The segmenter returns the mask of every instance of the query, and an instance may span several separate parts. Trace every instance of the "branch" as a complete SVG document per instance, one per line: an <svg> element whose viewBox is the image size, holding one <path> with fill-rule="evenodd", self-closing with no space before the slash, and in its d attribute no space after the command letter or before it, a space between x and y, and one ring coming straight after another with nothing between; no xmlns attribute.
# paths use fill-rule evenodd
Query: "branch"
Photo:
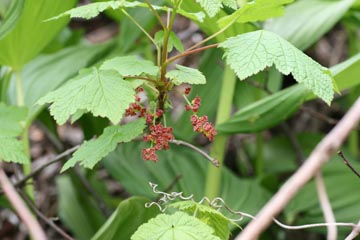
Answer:
<svg viewBox="0 0 360 240"><path fill-rule="evenodd" d="M355 128L360 119L360 99L359 97L350 110L325 138L320 142L305 162L280 189L264 207L258 214L256 219L250 222L248 225L240 235L236 237L236 240L250 240L255 239L268 227L272 220L286 205L305 184L318 172L322 165L326 163L334 152L339 148L353 128Z"/></svg>
<svg viewBox="0 0 360 240"><path fill-rule="evenodd" d="M220 165L219 161L217 159L213 158L205 152L204 151L189 143L184 141L178 140L170 140L172 141L168 141L177 145L182 145L190 148L198 152L199 153L212 163L214 166L219 167Z"/></svg>
<svg viewBox="0 0 360 240"><path fill-rule="evenodd" d="M0 161L0 184L6 196L25 225L26 225L30 235L31 235L32 239L41 240L45 240L47 239L45 234L39 223L26 206L25 204L14 188L6 174L3 169L2 163Z"/></svg>
<svg viewBox="0 0 360 240"><path fill-rule="evenodd" d="M342 152L343 151L338 151L337 154L342 158L345 165L348 166L351 171L360 178L360 174L351 164L345 157Z"/></svg>
<svg viewBox="0 0 360 240"><path fill-rule="evenodd" d="M316 186L319 200L320 204L326 223L327 223L331 224L336 222L335 216L330 203L323 178L321 171L318 171L318 172L315 177ZM337 238L337 230L336 225L328 225L327 228L327 240L336 240Z"/></svg>
<svg viewBox="0 0 360 240"><path fill-rule="evenodd" d="M354 227L353 228L352 232L344 239L346 240L352 240L356 238L360 233L360 220L357 225Z"/></svg>
<svg viewBox="0 0 360 240"><path fill-rule="evenodd" d="M34 211L36 215L40 218L47 224L52 228L60 235L65 239L70 240L75 240L64 231L59 227L52 221L45 216L33 203L28 197L25 193L20 190L19 193L26 202L30 208Z"/></svg>

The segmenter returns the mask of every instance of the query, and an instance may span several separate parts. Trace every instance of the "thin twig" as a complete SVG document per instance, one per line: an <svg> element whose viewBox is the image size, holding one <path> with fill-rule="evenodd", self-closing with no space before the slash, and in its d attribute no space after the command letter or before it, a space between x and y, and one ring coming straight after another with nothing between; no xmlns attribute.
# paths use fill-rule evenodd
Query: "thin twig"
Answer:
<svg viewBox="0 0 360 240"><path fill-rule="evenodd" d="M352 232L344 239L347 240L352 240L356 238L360 233L360 220L357 225L354 226Z"/></svg>
<svg viewBox="0 0 360 240"><path fill-rule="evenodd" d="M0 161L0 184L2 188L3 191L10 202L21 219L27 227L30 234L33 239L40 240L45 240L47 239L45 234L38 221L37 220L31 213L19 195L16 191L14 187L11 183L5 172L4 172L2 163Z"/></svg>
<svg viewBox="0 0 360 240"><path fill-rule="evenodd" d="M111 215L111 211L101 197L98 195L89 182L80 171L78 167L79 166L75 166L74 171L78 178L85 188L86 190L92 197L95 201L99 207L101 211L104 215L108 217Z"/></svg>
<svg viewBox="0 0 360 240"><path fill-rule="evenodd" d="M28 197L22 190L19 190L19 193L25 201L30 208L34 211L36 215L40 218L48 225L52 228L60 235L65 239L70 240L75 240L63 230L59 227L52 221L45 216L33 203Z"/></svg>
<svg viewBox="0 0 360 240"><path fill-rule="evenodd" d="M286 205L303 186L310 180L329 159L334 152L338 149L345 140L352 129L356 127L360 119L360 99L359 97L352 107L337 125L333 129L317 146L309 157L304 163L268 202L258 214L256 219L250 222L247 226L235 240L248 240L257 239L260 234L265 230L272 221L272 220Z"/></svg>
<svg viewBox="0 0 360 240"><path fill-rule="evenodd" d="M326 187L323 178L321 171L318 171L315 177L316 186L319 200L320 204L326 223L331 224L336 223L336 221L334 213L330 203L328 195L326 191ZM328 225L327 228L327 240L336 240L337 238L337 229L335 225Z"/></svg>
<svg viewBox="0 0 360 240"><path fill-rule="evenodd" d="M190 148L198 152L199 153L212 163L214 166L219 167L220 165L219 161L217 159L213 158L205 152L197 147L187 142L180 140L171 140L170 142L175 144L178 145L182 145Z"/></svg>
<svg viewBox="0 0 360 240"><path fill-rule="evenodd" d="M46 163L35 170L28 175L27 175L13 185L16 187L20 187L24 185L28 180L32 178L38 174L44 169L50 165L51 165L61 160L65 157L76 151L80 146L81 145L78 145L71 148L56 156L51 160Z"/></svg>
<svg viewBox="0 0 360 240"><path fill-rule="evenodd" d="M360 173L353 167L351 163L347 160L342 152L343 151L338 151L337 153L342 159L345 165L348 166L351 171L360 178Z"/></svg>

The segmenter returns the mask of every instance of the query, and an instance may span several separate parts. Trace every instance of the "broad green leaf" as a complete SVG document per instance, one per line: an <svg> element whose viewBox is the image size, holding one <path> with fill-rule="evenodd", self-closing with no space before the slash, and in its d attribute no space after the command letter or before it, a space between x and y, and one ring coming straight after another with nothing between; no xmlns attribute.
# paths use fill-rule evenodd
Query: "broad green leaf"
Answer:
<svg viewBox="0 0 360 240"><path fill-rule="evenodd" d="M177 212L173 215L161 214L156 217L152 219L147 223L141 225L131 238L131 240L175 240L179 239L194 240L219 240L221 239L213 235L214 230L201 221L194 217L190 216L185 213Z"/></svg>
<svg viewBox="0 0 360 240"><path fill-rule="evenodd" d="M113 10L124 7L130 7L138 5L136 4L138 3L133 4L124 0L118 0L120 1L115 1L99 2L88 4L78 7L74 8L63 13L57 16L48 19L48 21L55 20L66 16L70 16L70 18L79 18L90 19L95 17L101 13L102 12L108 9L113 9Z"/></svg>
<svg viewBox="0 0 360 240"><path fill-rule="evenodd" d="M36 116L44 107L36 104L37 101L48 93L54 90L76 74L81 69L90 65L100 56L110 50L111 45L107 44L103 45L80 45L64 49L53 54L41 55L25 65L21 74L23 82L24 94L24 100L25 104L29 109L28 122L32 121ZM10 86L9 93L9 100L12 104L16 104L16 91L15 84Z"/></svg>
<svg viewBox="0 0 360 240"><path fill-rule="evenodd" d="M145 207L145 203L150 202L150 200L146 198L138 197L132 197L125 200L120 203L114 212L97 232L90 240L108 240L129 239L139 226L159 214L159 209L155 207L147 208Z"/></svg>
<svg viewBox="0 0 360 240"><path fill-rule="evenodd" d="M212 17L216 15L220 10L222 8L222 4L221 0L196 0L210 17Z"/></svg>
<svg viewBox="0 0 360 240"><path fill-rule="evenodd" d="M16 23L16 25L5 37L0 40L0 64L10 66L16 70L20 70L23 66L25 64L35 57L43 48L47 46L66 24L67 24L68 20L64 19L54 22L43 22L48 18L67 10L72 7L78 1L74 0L69 0L65 1L61 0L26 0L21 15Z"/></svg>
<svg viewBox="0 0 360 240"><path fill-rule="evenodd" d="M58 192L58 214L62 223L70 229L75 239L80 240L89 240L105 222L106 218L101 212L98 205L92 200L93 196L91 196L80 181L78 177L74 177L70 173L56 178L56 185Z"/></svg>
<svg viewBox="0 0 360 240"><path fill-rule="evenodd" d="M148 161L144 161L141 156L141 150L150 146L149 143L132 142L119 145L117 149L106 157L102 162L109 174L121 184L130 195L145 196L155 200L159 195L154 194L148 184L150 181L159 185L158 190L164 190L173 182L176 177L181 176L181 177L174 187L170 191L183 192L185 197L193 194L195 199L199 200L204 196L204 192L207 172L210 163L202 156L193 150L182 146L171 145L171 151L158 151L159 160L156 164ZM228 206L232 209L239 210L253 214L257 213L270 197L269 193L257 181L243 178L239 178L225 168L221 168L222 173L221 186L221 192L218 196L223 198ZM239 217L230 214L224 213L228 217L235 218ZM245 224L247 219L243 219Z"/></svg>
<svg viewBox="0 0 360 240"><path fill-rule="evenodd" d="M177 37L175 33L171 31L169 36L168 43L168 52L170 52L173 50L174 46L179 52L183 52L184 51L184 47L182 44L181 40ZM163 43L164 36L164 32L162 29L155 34L154 39L155 43L160 47L162 47Z"/></svg>
<svg viewBox="0 0 360 240"><path fill-rule="evenodd" d="M312 45L318 40L338 22L351 6L354 0L333 1L315 0L307 0L303 1L298 1L286 7L284 16L266 22L264 28L278 34L301 50L306 49Z"/></svg>
<svg viewBox="0 0 360 240"><path fill-rule="evenodd" d="M197 203L193 201L181 201L169 205L169 207L175 208L185 212L192 216L194 216L206 224L214 229L214 235L218 236L221 239L228 240L230 233L229 224L231 221L218 211L208 206Z"/></svg>
<svg viewBox="0 0 360 240"><path fill-rule="evenodd" d="M103 63L100 68L102 70L113 70L117 71L120 75L125 76L138 76L144 74L148 75L155 76L159 73L159 68L153 64L153 62L146 60L140 59L136 56L126 56L124 57L116 57L108 60Z"/></svg>
<svg viewBox="0 0 360 240"><path fill-rule="evenodd" d="M354 77L355 76L359 76L360 72L360 53L359 53L345 61L334 66L330 68L330 70L333 76L340 91L356 86L360 84L360 78Z"/></svg>
<svg viewBox="0 0 360 240"><path fill-rule="evenodd" d="M74 114L80 109L85 109L90 112L95 116L107 117L114 124L119 122L123 114L128 107L134 100L135 91L128 82L123 80L120 75L114 71L101 71L94 67L89 69L85 69L79 72L79 75L63 86L41 98L38 102L38 104L52 103L50 107L50 112L54 117L58 124L64 124L69 117Z"/></svg>
<svg viewBox="0 0 360 240"><path fill-rule="evenodd" d="M334 92L333 88L332 77L329 70L316 62L286 41L277 35L267 31L262 30L248 33L230 38L218 46L225 49L225 56L229 65L236 73L238 77L242 80L264 69L273 65L282 73L286 75L292 73L293 77L300 83L302 83L309 89L313 91L316 95L324 100L329 105L333 98Z"/></svg>
<svg viewBox="0 0 360 240"><path fill-rule="evenodd" d="M25 153L24 146L22 142L15 137L19 136L23 130L22 122L24 122L26 118L27 114L27 109L24 107L8 106L0 102L0 161L3 160L9 162L21 163L25 164L29 162L28 158Z"/></svg>
<svg viewBox="0 0 360 240"><path fill-rule="evenodd" d="M10 6L5 15L3 21L1 21L0 30L0 40L9 32L14 28L20 16L23 9L24 4L24 0L17 0L11 2Z"/></svg>
<svg viewBox="0 0 360 240"><path fill-rule="evenodd" d="M281 16L284 14L284 5L292 2L295 0L279 0L275 1L271 0L255 0L257 1L252 1L245 4L239 9L232 14L228 16L221 18L218 22L219 26L222 28L229 24L236 22L244 23L249 22L259 21L263 21L269 18Z"/></svg>
<svg viewBox="0 0 360 240"><path fill-rule="evenodd" d="M180 65L176 65L177 70L172 70L168 72L167 71L166 77L170 79L175 85L179 85L183 83L196 84L205 84L206 82L205 76L198 70L193 68L187 67Z"/></svg>
<svg viewBox="0 0 360 240"><path fill-rule="evenodd" d="M226 121L216 126L217 131L224 134L243 133L262 131L263 130L276 125L283 121L293 114L296 111L306 98L308 94L308 90L301 85L296 85L285 90L266 97L247 106L237 112Z"/></svg>
<svg viewBox="0 0 360 240"><path fill-rule="evenodd" d="M115 150L116 146L120 143L128 142L140 135L143 131L145 127L145 119L140 119L135 121L121 126L117 125L105 128L103 134L98 138L94 140L89 141L85 141L81 147L73 154L72 158L68 160L62 168L61 173L72 167L78 162L80 162L80 165L91 169L101 160L105 157L111 152Z"/></svg>

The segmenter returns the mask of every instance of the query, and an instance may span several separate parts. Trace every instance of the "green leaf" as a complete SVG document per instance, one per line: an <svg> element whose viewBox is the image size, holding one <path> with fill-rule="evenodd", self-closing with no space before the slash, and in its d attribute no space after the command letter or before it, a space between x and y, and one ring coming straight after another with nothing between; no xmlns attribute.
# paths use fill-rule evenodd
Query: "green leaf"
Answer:
<svg viewBox="0 0 360 240"><path fill-rule="evenodd" d="M77 1L75 0L69 0L65 1L61 0L26 0L24 4L23 10L14 28L5 37L0 40L0 64L10 66L16 70L20 70L23 66L25 64L35 57L43 48L47 46L60 31L68 22L68 20L64 19L54 22L44 22L45 19L60 13L74 6Z"/></svg>
<svg viewBox="0 0 360 240"><path fill-rule="evenodd" d="M172 51L174 47L180 52L184 52L184 48L181 41L176 35L174 32L170 32L168 43L168 52L170 52ZM165 31L161 30L155 33L154 39L155 43L160 47L162 47L163 43L164 36L164 32Z"/></svg>
<svg viewBox="0 0 360 240"><path fill-rule="evenodd" d="M216 15L220 10L222 8L222 4L221 0L196 0L206 12L210 17L212 17Z"/></svg>
<svg viewBox="0 0 360 240"><path fill-rule="evenodd" d="M114 212L97 232L90 240L108 240L129 239L139 226L159 214L159 209L155 207L147 208L145 207L145 203L149 202L150 200L146 198L138 197L132 197L125 200L120 203Z"/></svg>
<svg viewBox="0 0 360 240"><path fill-rule="evenodd" d="M26 119L27 113L27 109L23 107L10 106L0 103L0 160L3 160L9 162L23 163L24 164L29 162L28 157L26 156L23 143L15 137L20 135L24 129L21 123Z"/></svg>
<svg viewBox="0 0 360 240"><path fill-rule="evenodd" d="M50 112L54 117L58 124L64 124L69 117L74 114L80 109L85 109L91 112L95 116L107 117L114 124L119 122L123 114L128 107L134 100L135 91L128 82L123 80L115 71L100 71L94 67L89 69L85 69L79 72L79 75L74 78L69 82L55 91L51 92L39 100L38 104L52 103L50 107Z"/></svg>
<svg viewBox="0 0 360 240"><path fill-rule="evenodd" d="M277 33L281 36L301 50L306 49L312 45L334 26L343 16L351 6L354 0L336 1L312 0L308 0L306 1L298 1L286 7L284 16L279 18L273 19L265 23L264 29Z"/></svg>
<svg viewBox="0 0 360 240"><path fill-rule="evenodd" d="M220 133L226 134L243 133L258 132L276 125L283 121L293 114L305 100L308 94L308 90L302 85L297 85L286 89L266 97L249 105L238 111L226 121L216 126L216 130Z"/></svg>
<svg viewBox="0 0 360 240"><path fill-rule="evenodd" d="M4 17L4 19L1 23L0 30L0 40L15 27L16 23L18 20L20 16L23 9L24 4L24 0L15 0L17 1L12 1L11 4Z"/></svg>
<svg viewBox="0 0 360 240"><path fill-rule="evenodd" d="M185 212L192 216L194 216L206 224L214 229L214 235L218 236L221 239L228 240L230 233L229 224L231 221L218 211L208 206L203 205L193 201L181 201L169 205L169 207L175 208Z"/></svg>
<svg viewBox="0 0 360 240"><path fill-rule="evenodd" d="M249 22L259 21L263 21L269 18L281 16L284 14L284 9L283 5L293 2L293 0L279 0L275 1L271 0L257 0L255 1L247 2L239 9L232 14L228 16L221 18L218 22L220 28L222 28L229 24L236 22L244 23Z"/></svg>
<svg viewBox="0 0 360 240"><path fill-rule="evenodd" d="M24 66L22 73L23 86L24 90L24 100L25 104L29 109L29 113L27 122L31 122L44 107L36 104L37 101L51 91L56 89L69 79L76 75L79 70L90 65L98 58L111 49L111 45L107 44L103 45L79 45L67 48L52 54L42 55L36 58ZM11 84L8 95L10 103L16 105L16 91L15 84Z"/></svg>
<svg viewBox="0 0 360 240"><path fill-rule="evenodd" d="M166 77L170 79L175 85L178 85L183 83L196 84L205 84L206 82L205 76L198 70L193 68L187 67L180 65L176 65L177 70L172 70L168 72L167 71Z"/></svg>
<svg viewBox="0 0 360 240"><path fill-rule="evenodd" d="M70 18L79 18L90 19L95 17L101 13L102 12L108 9L112 9L114 10L123 7L130 7L138 5L135 2L135 5L130 2L129 2L122 0L118 0L120 1L115 1L99 2L88 4L78 7L74 8L63 13L57 16L51 18L46 21L48 21L55 20L66 16L70 16Z"/></svg>
<svg viewBox="0 0 360 240"><path fill-rule="evenodd" d="M333 87L332 78L329 70L316 62L286 41L277 35L267 31L262 30L251 32L227 39L227 40L218 46L226 49L225 56L230 67L235 71L238 77L242 80L264 69L273 65L282 73L286 75L292 73L293 77L300 83L302 83L309 89L313 91L316 95L324 100L327 104L331 103L334 94Z"/></svg>
<svg viewBox="0 0 360 240"><path fill-rule="evenodd" d="M113 70L117 71L120 75L125 76L138 76L144 74L152 76L156 76L159 72L159 68L153 64L153 62L146 60L140 59L136 56L126 56L124 57L116 57L108 60L103 63L100 68L102 70Z"/></svg>
<svg viewBox="0 0 360 240"><path fill-rule="evenodd" d="M184 213L180 212L176 212L174 215L161 214L157 216L158 217L151 219L148 223L141 225L131 238L131 240L174 240L178 239L195 240L219 240L221 239L213 235L214 230L210 227L205 224L201 221Z"/></svg>
<svg viewBox="0 0 360 240"><path fill-rule="evenodd" d="M130 141L142 133L145 127L145 119L140 119L122 126L116 125L105 128L103 134L98 138L94 140L89 141L85 141L81 147L74 153L71 159L66 162L61 171L61 173L72 167L78 162L80 162L80 165L91 169L101 160L111 152L114 151L118 143Z"/></svg>

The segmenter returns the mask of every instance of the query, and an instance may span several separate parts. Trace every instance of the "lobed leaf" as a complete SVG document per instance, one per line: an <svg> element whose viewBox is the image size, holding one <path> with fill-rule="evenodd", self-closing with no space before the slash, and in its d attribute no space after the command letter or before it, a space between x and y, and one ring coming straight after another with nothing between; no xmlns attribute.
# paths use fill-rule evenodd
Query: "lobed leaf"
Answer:
<svg viewBox="0 0 360 240"><path fill-rule="evenodd" d="M138 76L144 74L152 76L156 76L159 72L159 68L153 64L153 62L146 60L140 59L136 56L126 56L124 57L116 57L108 60L103 63L100 68L102 70L113 70L117 71L120 75L125 76Z"/></svg>
<svg viewBox="0 0 360 240"><path fill-rule="evenodd" d="M300 83L302 83L309 89L313 91L316 95L324 100L329 105L333 99L334 91L333 80L330 71L313 60L281 37L273 33L264 30L260 30L232 37L219 45L219 47L225 48L225 56L230 67L234 70L238 77L242 80L264 69L273 65L282 73L286 75L292 73L293 77Z"/></svg>
<svg viewBox="0 0 360 240"><path fill-rule="evenodd" d="M95 17L101 13L102 12L108 9L112 9L114 10L123 7L133 7L139 4L136 2L134 3L128 2L124 0L118 0L120 1L115 1L99 2L88 4L78 7L69 10L61 14L51 18L46 21L48 21L55 20L66 16L70 16L70 18L79 18L90 19Z"/></svg>
<svg viewBox="0 0 360 240"><path fill-rule="evenodd" d="M181 41L176 35L174 32L170 32L170 33L168 41L168 52L170 52L172 51L174 47L180 52L184 52L184 47ZM162 29L155 34L154 39L155 43L160 47L162 47L163 43L164 36L164 32Z"/></svg>
<svg viewBox="0 0 360 240"><path fill-rule="evenodd" d="M63 86L38 100L38 104L52 103L50 107L50 112L54 117L58 124L64 124L68 118L79 110L86 110L91 112L95 116L107 117L114 124L119 122L130 103L134 101L135 92L130 83L124 80L114 71L101 71L94 67L89 69L85 69L79 72L79 75Z"/></svg>
<svg viewBox="0 0 360 240"><path fill-rule="evenodd" d="M0 136L0 160L5 160L3 161L25 164L29 163L28 157L26 156L23 143L19 140L18 140L14 137L5 137L1 135Z"/></svg>
<svg viewBox="0 0 360 240"><path fill-rule="evenodd" d="M74 153L71 159L66 162L61 171L62 172L74 166L78 161L83 166L92 169L100 160L106 156L111 152L117 147L118 143L130 141L142 133L145 127L145 119L140 119L122 126L116 125L105 128L103 134L98 138L94 140L89 141L85 141L83 145Z"/></svg>
<svg viewBox="0 0 360 240"><path fill-rule="evenodd" d="M293 2L295 0L279 0L275 1L271 0L255 0L257 1L247 2L239 9L232 14L224 17L219 20L218 23L221 28L231 23L237 22L242 23L258 21L263 21L269 18L281 16L284 14L284 9L283 5Z"/></svg>
<svg viewBox="0 0 360 240"><path fill-rule="evenodd" d="M181 212L177 212L173 215L161 214L155 218L151 219L148 223L141 225L131 238L131 240L174 240L178 239L195 240L220 240L220 238L213 235L214 230L201 221L194 217L190 216L185 213Z"/></svg>
<svg viewBox="0 0 360 240"><path fill-rule="evenodd" d="M169 205L169 207L172 207L188 213L190 215L196 216L200 220L206 224L214 229L214 235L218 236L221 239L229 239L230 231L229 226L230 220L223 215L218 211L208 206L200 204L196 202L192 201L181 201Z"/></svg>
<svg viewBox="0 0 360 240"><path fill-rule="evenodd" d="M180 65L176 65L177 70L172 70L168 72L167 71L166 77L170 79L175 85L178 85L183 83L196 84L204 84L206 83L206 79L204 75L198 70L193 68L187 67Z"/></svg>

